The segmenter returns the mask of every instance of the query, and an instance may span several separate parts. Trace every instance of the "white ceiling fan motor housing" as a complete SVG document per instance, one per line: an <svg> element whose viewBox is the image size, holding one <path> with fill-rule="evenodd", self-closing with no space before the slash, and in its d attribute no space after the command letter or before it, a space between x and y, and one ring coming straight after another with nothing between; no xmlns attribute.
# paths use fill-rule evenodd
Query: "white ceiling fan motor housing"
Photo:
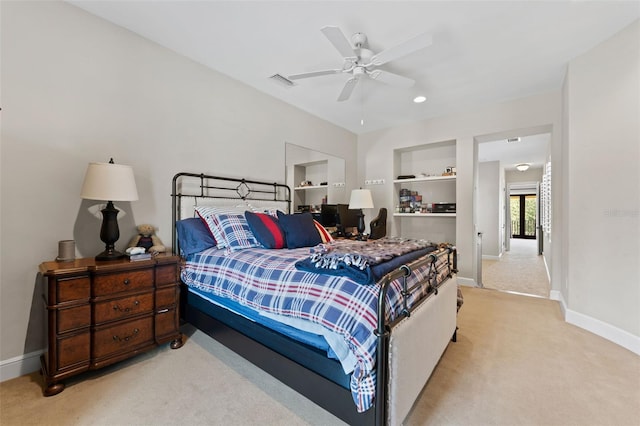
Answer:
<svg viewBox="0 0 640 426"><path fill-rule="evenodd" d="M363 46L366 42L367 40L367 36L363 33L358 32L358 33L353 34L351 40L354 46L359 48Z"/></svg>

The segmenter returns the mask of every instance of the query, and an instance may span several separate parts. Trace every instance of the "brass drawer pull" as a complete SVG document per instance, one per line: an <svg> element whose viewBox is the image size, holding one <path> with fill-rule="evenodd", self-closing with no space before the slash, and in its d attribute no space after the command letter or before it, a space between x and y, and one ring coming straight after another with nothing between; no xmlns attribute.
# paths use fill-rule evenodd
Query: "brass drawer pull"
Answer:
<svg viewBox="0 0 640 426"><path fill-rule="evenodd" d="M115 341L119 341L119 342L123 341L127 342L138 334L139 330L140 329L136 328L133 331L133 333L131 335L127 336L126 335L122 338L116 335L113 336L113 340Z"/></svg>
<svg viewBox="0 0 640 426"><path fill-rule="evenodd" d="M127 313L131 311L133 309L129 307L124 308L124 309L122 308L118 305L114 305L113 308L113 310ZM134 306L136 306L136 307L141 303L137 300L134 301Z"/></svg>

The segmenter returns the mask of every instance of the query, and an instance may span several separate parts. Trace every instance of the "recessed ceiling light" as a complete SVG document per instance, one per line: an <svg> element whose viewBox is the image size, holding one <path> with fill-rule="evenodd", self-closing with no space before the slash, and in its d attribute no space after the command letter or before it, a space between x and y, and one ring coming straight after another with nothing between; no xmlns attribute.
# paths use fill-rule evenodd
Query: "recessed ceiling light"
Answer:
<svg viewBox="0 0 640 426"><path fill-rule="evenodd" d="M426 101L426 97L421 95L416 97L413 100L414 103L421 103Z"/></svg>

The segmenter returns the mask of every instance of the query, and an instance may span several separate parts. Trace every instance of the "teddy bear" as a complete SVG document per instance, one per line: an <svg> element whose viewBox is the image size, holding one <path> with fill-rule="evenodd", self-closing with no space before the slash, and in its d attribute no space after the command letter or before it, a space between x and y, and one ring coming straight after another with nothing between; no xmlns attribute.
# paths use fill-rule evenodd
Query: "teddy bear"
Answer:
<svg viewBox="0 0 640 426"><path fill-rule="evenodd" d="M152 225L146 224L142 224L137 226L138 234L131 239L128 246L129 248L136 247L141 247L145 248L146 252L156 252L158 253L167 251L159 238L155 234L155 229Z"/></svg>

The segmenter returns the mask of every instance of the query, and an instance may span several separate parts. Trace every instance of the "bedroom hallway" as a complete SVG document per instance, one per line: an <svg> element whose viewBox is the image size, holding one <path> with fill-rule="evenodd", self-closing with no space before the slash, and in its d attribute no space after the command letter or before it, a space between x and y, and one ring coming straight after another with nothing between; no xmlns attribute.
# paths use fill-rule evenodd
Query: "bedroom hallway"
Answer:
<svg viewBox="0 0 640 426"><path fill-rule="evenodd" d="M482 281L484 288L506 291L549 298L550 287L543 256L538 254L537 239L526 239L512 238L510 242L510 251L506 251L499 260L482 259Z"/></svg>
<svg viewBox="0 0 640 426"><path fill-rule="evenodd" d="M579 425L636 425L640 414L640 388L637 381L640 359L637 355L600 337L565 322L556 301L462 286L465 302L458 315L458 341L449 345L405 422L405 426L476 425L561 425L569 423ZM135 358L67 380L67 388L58 395L48 398L42 397L42 377L36 372L0 383L0 425L119 425L123 424L186 425L315 425L322 426L345 425L341 421L201 332L186 324L182 328L186 338L184 346L176 351L164 345Z"/></svg>

